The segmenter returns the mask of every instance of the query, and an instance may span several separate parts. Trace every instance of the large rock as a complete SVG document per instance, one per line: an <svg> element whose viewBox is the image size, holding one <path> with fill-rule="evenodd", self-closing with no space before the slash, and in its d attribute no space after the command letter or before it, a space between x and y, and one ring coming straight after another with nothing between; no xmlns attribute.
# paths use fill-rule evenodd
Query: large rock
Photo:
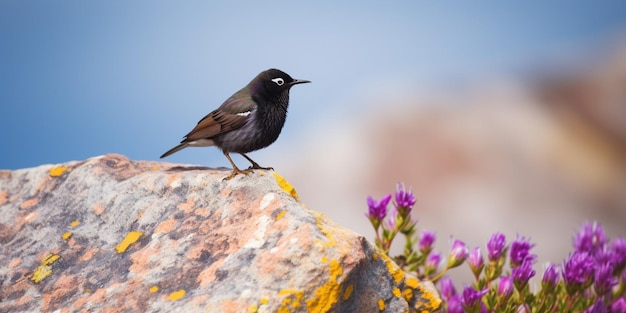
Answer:
<svg viewBox="0 0 626 313"><path fill-rule="evenodd" d="M224 182L226 171L153 162L134 162L121 155L107 155L83 161L12 171L0 171L0 312L97 312L198 312L385 312L432 311L440 306L440 301L432 285L407 275L361 236L338 226L321 214L307 208L299 202L294 189L277 173L260 171Z"/></svg>

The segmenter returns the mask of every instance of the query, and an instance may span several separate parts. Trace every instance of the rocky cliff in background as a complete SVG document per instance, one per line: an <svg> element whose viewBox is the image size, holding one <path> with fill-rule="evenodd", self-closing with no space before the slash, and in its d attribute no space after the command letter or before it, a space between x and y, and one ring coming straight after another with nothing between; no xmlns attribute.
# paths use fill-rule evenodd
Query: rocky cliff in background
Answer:
<svg viewBox="0 0 626 313"><path fill-rule="evenodd" d="M439 306L440 301L432 285L405 274L391 260L380 254L361 236L336 225L323 215L309 209L299 202L294 189L277 173L260 171L223 182L224 171L154 162L134 162L121 155L108 155L83 161L12 171L0 171L0 312L145 312L380 312L432 311Z"/></svg>

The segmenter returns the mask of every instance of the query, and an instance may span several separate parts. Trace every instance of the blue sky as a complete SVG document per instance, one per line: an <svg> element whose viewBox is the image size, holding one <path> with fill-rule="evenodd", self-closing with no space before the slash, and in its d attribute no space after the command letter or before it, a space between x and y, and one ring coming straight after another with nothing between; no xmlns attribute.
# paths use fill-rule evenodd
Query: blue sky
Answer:
<svg viewBox="0 0 626 313"><path fill-rule="evenodd" d="M129 1L21 1L5 0L0 2L0 120L0 169L15 169L83 159L108 153L120 153L137 160L157 160L162 153L179 142L201 117L215 108L262 70L277 67L297 78L312 80L312 84L297 86L292 91L289 117L280 139L269 150L288 151L289 142L323 129L332 132L332 124L370 107L367 98L441 84L469 81L490 75L515 75L534 66L576 60L576 54L610 39L626 29L626 1L574 2L569 1L469 2L419 1L287 2ZM166 159L171 162L192 163L215 167L229 165L217 149L187 149Z"/></svg>

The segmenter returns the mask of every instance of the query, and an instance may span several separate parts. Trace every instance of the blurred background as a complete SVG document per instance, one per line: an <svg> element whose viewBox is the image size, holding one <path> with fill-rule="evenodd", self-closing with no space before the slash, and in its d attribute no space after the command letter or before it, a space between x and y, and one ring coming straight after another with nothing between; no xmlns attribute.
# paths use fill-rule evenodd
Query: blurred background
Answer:
<svg viewBox="0 0 626 313"><path fill-rule="evenodd" d="M365 216L367 195L379 198L394 191L398 181L413 189L418 201L413 213L420 228L437 232L439 250L445 253L452 237L481 248L493 232L504 232L509 242L518 234L531 237L540 260L535 267L540 277L545 262L560 263L571 249L572 235L585 220L601 221L610 237L626 236L626 1L575 3L565 1L505 3L492 1L448 4L434 1L284 2L124 1L4 1L0 2L0 169L17 169L84 159L108 153L121 153L135 160L154 160L177 143L202 118L261 71L273 67L314 83L292 88L289 116L279 140L267 149L250 154L261 165L272 166L296 187L304 204L324 213L341 225L373 239L373 232ZM189 148L164 161L218 167L230 165L218 150ZM246 168L248 162L236 155L235 162ZM470 277L467 267L455 271Z"/></svg>

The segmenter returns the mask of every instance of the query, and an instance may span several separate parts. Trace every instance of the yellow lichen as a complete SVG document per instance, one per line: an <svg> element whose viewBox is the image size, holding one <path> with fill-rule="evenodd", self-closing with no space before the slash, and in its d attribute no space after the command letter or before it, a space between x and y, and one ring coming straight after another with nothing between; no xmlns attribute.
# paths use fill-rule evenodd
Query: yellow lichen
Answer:
<svg viewBox="0 0 626 313"><path fill-rule="evenodd" d="M418 286L417 291L418 289L421 293L421 298L422 298L428 301L428 303L424 303L423 306L424 306L424 310L428 311L432 311L437 309L440 307L441 303L441 299L440 299L432 293L426 290L420 286ZM415 307L418 307L417 303Z"/></svg>
<svg viewBox="0 0 626 313"><path fill-rule="evenodd" d="M286 296L282 299L281 304L277 310L278 313L287 313L293 310L299 311L299 308L302 306L304 297L304 291L293 289L283 289L278 292L278 296ZM267 304L267 299L265 299L265 300Z"/></svg>
<svg viewBox="0 0 626 313"><path fill-rule="evenodd" d="M62 175L63 173L67 171L67 167L63 166L58 166L49 170L49 175L52 177L58 177Z"/></svg>
<svg viewBox="0 0 626 313"><path fill-rule="evenodd" d="M273 174L278 184L284 191L290 195L298 202L300 202L299 197L295 189L284 177L279 174L275 172Z"/></svg>
<svg viewBox="0 0 626 313"><path fill-rule="evenodd" d="M115 250L120 254L126 251L128 247L139 239L143 234L143 232L135 231L130 231L126 236L119 244L115 246Z"/></svg>
<svg viewBox="0 0 626 313"><path fill-rule="evenodd" d="M385 309L385 303L383 299L379 299L378 302L379 309L380 311L384 311Z"/></svg>
<svg viewBox="0 0 626 313"><path fill-rule="evenodd" d="M401 292L399 288L395 287L392 290L393 295L399 298L400 296L401 298Z"/></svg>
<svg viewBox="0 0 626 313"><path fill-rule="evenodd" d="M336 260L331 260L329 265L330 277L328 281L323 285L315 290L313 298L309 299L306 303L308 312L326 312L330 310L335 303L339 300L341 289L341 285L338 281L339 276L343 273L343 269L340 263Z"/></svg>
<svg viewBox="0 0 626 313"><path fill-rule="evenodd" d="M379 255L385 263L388 269L388 271L392 276L393 277L395 282L398 284L405 278L405 274L400 267L399 267L385 254L383 253Z"/></svg>
<svg viewBox="0 0 626 313"><path fill-rule="evenodd" d="M67 232L65 233L61 236L63 240L68 240L70 237L71 239L72 233L73 232Z"/></svg>
<svg viewBox="0 0 626 313"><path fill-rule="evenodd" d="M265 298L261 298L260 301L261 304L267 304L269 303L269 299Z"/></svg>
<svg viewBox="0 0 626 313"><path fill-rule="evenodd" d="M256 305L252 305L248 308L248 312L251 313L257 313L258 311L258 306Z"/></svg>
<svg viewBox="0 0 626 313"><path fill-rule="evenodd" d="M49 254L35 270L31 279L34 283L38 283L52 274L52 264L57 261L60 257L59 255L53 254Z"/></svg>
<svg viewBox="0 0 626 313"><path fill-rule="evenodd" d="M149 288L149 292L151 293L155 293L159 291L159 287L157 285L153 285L153 286Z"/></svg>
<svg viewBox="0 0 626 313"><path fill-rule="evenodd" d="M176 291L175 291L169 294L168 299L168 300L173 301L179 300L179 299L183 298L186 293L187 292L183 289L180 290Z"/></svg>
<svg viewBox="0 0 626 313"><path fill-rule="evenodd" d="M275 219L277 221L281 219L285 216L286 212L286 210L283 210L279 213L278 213Z"/></svg>
<svg viewBox="0 0 626 313"><path fill-rule="evenodd" d="M75 227L79 225L80 223L80 221L76 220L74 222L73 220L70 224L71 227Z"/></svg>
<svg viewBox="0 0 626 313"><path fill-rule="evenodd" d="M417 288L419 284L419 280L416 278L411 276L407 276L405 280L405 285L412 288Z"/></svg>
<svg viewBox="0 0 626 313"><path fill-rule="evenodd" d="M352 293L354 289L354 285L353 284L349 284L344 291L343 298L344 301L350 298L351 294Z"/></svg>
<svg viewBox="0 0 626 313"><path fill-rule="evenodd" d="M409 301L413 298L413 290L409 288L402 290L402 295L404 299L408 302Z"/></svg>

